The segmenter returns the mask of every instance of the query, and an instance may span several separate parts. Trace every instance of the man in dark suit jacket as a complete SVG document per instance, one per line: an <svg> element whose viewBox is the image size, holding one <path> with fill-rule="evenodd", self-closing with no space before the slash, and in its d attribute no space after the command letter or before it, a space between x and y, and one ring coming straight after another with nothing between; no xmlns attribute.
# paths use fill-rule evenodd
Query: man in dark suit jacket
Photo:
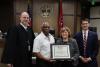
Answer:
<svg viewBox="0 0 100 67"><path fill-rule="evenodd" d="M2 57L2 58L1 62L7 64L8 67L31 67L32 65L32 53L33 45L33 41L35 37L33 32L31 28L27 27L29 26L28 21L29 23L29 16L27 12L22 12L20 18L21 22L19 24L12 27L8 30L6 38L6 42L4 50Z"/></svg>
<svg viewBox="0 0 100 67"><path fill-rule="evenodd" d="M83 20L82 18L81 28L82 26L82 31L76 34L74 37L76 40L77 41L80 52L79 61L80 59L79 63L79 67L98 67L97 61L98 49L99 49L98 46L99 46L98 43L98 37L96 32L90 31L89 31L88 27L89 29L89 24L88 19L84 18Z"/></svg>

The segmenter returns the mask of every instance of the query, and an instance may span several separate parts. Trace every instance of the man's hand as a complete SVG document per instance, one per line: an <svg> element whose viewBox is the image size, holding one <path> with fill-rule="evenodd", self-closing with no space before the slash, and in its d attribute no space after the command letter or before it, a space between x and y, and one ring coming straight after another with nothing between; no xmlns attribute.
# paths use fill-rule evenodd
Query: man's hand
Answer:
<svg viewBox="0 0 100 67"><path fill-rule="evenodd" d="M81 59L83 63L87 63L91 61L93 60L89 57L90 58L85 58L81 56L80 55L80 59Z"/></svg>
<svg viewBox="0 0 100 67"><path fill-rule="evenodd" d="M84 63L88 63L87 58L85 58L81 56L80 57L81 61Z"/></svg>
<svg viewBox="0 0 100 67"><path fill-rule="evenodd" d="M86 58L86 60L89 62L93 60L89 57L90 58Z"/></svg>
<svg viewBox="0 0 100 67"><path fill-rule="evenodd" d="M8 67L13 67L13 65L11 64L7 64Z"/></svg>

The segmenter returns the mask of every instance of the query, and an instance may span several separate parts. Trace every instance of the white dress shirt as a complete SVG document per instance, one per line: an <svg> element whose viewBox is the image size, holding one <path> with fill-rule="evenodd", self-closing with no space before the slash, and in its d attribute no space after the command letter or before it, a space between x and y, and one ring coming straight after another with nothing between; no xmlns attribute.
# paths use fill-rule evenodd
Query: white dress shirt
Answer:
<svg viewBox="0 0 100 67"><path fill-rule="evenodd" d="M36 53L40 52L42 56L44 56L46 58L50 58L51 54L50 56L50 45L54 43L55 43L54 37L53 37L50 33L48 37L43 34L45 33L41 32L34 40L33 48L33 52L38 52Z"/></svg>
<svg viewBox="0 0 100 67"><path fill-rule="evenodd" d="M26 31L27 27L21 23L20 24Z"/></svg>
<svg viewBox="0 0 100 67"><path fill-rule="evenodd" d="M86 41L88 37L88 30L84 31L85 30L82 30L83 38L84 40L84 34L86 31Z"/></svg>

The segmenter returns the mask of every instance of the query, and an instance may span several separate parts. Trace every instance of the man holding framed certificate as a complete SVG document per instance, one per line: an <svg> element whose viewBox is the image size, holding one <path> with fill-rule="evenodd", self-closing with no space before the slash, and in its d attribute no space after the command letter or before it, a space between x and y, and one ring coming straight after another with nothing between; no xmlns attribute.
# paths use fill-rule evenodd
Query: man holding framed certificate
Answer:
<svg viewBox="0 0 100 67"><path fill-rule="evenodd" d="M57 40L56 44L51 45L51 55L52 59L56 60L56 64L55 62L56 67L65 67L65 66L69 67L73 67L77 65L78 63L79 51L78 46L76 40L71 38L71 33L69 28L65 26L66 27L61 28L61 33L60 31L61 35L61 38Z"/></svg>

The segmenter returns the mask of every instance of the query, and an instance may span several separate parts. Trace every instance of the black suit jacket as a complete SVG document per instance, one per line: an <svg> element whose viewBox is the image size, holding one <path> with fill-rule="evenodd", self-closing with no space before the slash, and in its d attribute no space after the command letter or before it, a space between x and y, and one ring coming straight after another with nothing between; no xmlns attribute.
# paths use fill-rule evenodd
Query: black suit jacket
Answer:
<svg viewBox="0 0 100 67"><path fill-rule="evenodd" d="M33 41L35 37L33 32L31 28L30 28L26 31L20 24L16 26L14 26L8 30L6 38L6 42L4 50L2 57L2 58L1 62L4 63L8 64L9 63L14 65L14 67L30 67L30 66L32 62L32 58L31 60L32 55L33 43ZM30 49L29 51L29 47L30 45Z"/></svg>

